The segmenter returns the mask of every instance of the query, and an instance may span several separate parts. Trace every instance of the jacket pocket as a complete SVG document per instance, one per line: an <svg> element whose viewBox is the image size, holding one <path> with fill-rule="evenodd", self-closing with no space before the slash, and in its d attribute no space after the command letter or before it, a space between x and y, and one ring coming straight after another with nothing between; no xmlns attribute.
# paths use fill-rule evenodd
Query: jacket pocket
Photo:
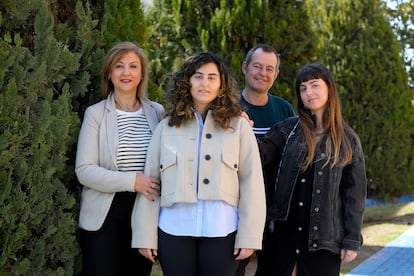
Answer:
<svg viewBox="0 0 414 276"><path fill-rule="evenodd" d="M236 155L228 152L224 150L222 153L222 160L223 164L227 167L232 171L238 171L238 159Z"/></svg>
<svg viewBox="0 0 414 276"><path fill-rule="evenodd" d="M175 187L174 183L177 181L177 153L173 151L166 150L162 153L161 157L160 168L161 178L162 194L166 195L174 193Z"/></svg>
<svg viewBox="0 0 414 276"><path fill-rule="evenodd" d="M238 154L224 150L223 149L222 156L222 165L220 179L220 189L224 192L234 197L238 198L239 190L239 184L238 175L239 165Z"/></svg>

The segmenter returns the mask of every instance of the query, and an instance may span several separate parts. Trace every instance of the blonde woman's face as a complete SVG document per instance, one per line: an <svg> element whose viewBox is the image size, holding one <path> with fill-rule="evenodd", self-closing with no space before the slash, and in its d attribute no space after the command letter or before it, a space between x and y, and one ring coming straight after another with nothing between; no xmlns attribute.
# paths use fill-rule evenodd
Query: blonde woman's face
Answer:
<svg viewBox="0 0 414 276"><path fill-rule="evenodd" d="M328 89L327 85L324 80L320 79L314 79L301 83L300 88L300 96L303 103L305 107L309 109L313 114L319 115L323 114L323 112L327 104L328 98Z"/></svg>
<svg viewBox="0 0 414 276"><path fill-rule="evenodd" d="M131 93L135 94L140 83L142 79L142 68L140 60L138 56L134 52L130 52L123 55L119 61L111 68L110 77L113 84L115 92L122 93Z"/></svg>
<svg viewBox="0 0 414 276"><path fill-rule="evenodd" d="M193 106L199 113L204 113L209 104L219 95L221 84L220 74L216 64L214 63L208 63L199 67L196 71L190 78L192 101L193 99Z"/></svg>

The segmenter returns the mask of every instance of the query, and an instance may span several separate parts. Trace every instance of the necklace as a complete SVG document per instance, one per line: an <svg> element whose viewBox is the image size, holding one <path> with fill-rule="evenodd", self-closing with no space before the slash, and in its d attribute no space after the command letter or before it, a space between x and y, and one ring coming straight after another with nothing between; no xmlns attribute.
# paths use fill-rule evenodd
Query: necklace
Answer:
<svg viewBox="0 0 414 276"><path fill-rule="evenodd" d="M126 106L122 106L115 98L115 103L117 108L123 111L128 112L133 112L137 110L136 105L137 107L138 99L135 98L135 101L130 107Z"/></svg>

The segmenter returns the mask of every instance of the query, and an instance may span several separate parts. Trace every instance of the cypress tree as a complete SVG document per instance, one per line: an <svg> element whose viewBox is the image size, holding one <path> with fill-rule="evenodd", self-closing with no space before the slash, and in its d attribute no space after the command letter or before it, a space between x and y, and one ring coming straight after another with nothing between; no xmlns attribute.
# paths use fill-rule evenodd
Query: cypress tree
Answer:
<svg viewBox="0 0 414 276"><path fill-rule="evenodd" d="M203 47L222 53L237 76L240 84L244 86L244 77L241 71L241 64L248 50L259 43L271 44L277 49L281 57L281 72L270 93L295 101L291 89L299 63L303 60L308 60L317 55L317 48L314 42L315 38L314 31L310 27L306 1L277 1L273 0L251 1L239 0L237 1L221 1L220 8L214 11L211 18L205 27L199 26Z"/></svg>
<svg viewBox="0 0 414 276"><path fill-rule="evenodd" d="M106 50L113 43L123 40L131 40L142 44L146 33L143 17L139 15L140 1L92 1L92 7L87 1L67 0L58 2L54 1L33 0L29 6L25 0L12 1L6 0L0 3L0 150L0 242L1 246L0 265L0 275L73 275L79 271L79 249L76 239L78 207L80 186L74 176L74 149L83 112L86 107L100 98L99 83L99 70ZM104 16L106 21L100 22Z"/></svg>
<svg viewBox="0 0 414 276"><path fill-rule="evenodd" d="M408 79L400 53L401 48L385 16L385 12L379 1L373 0L362 1L352 0L339 0L328 11L330 22L331 34L325 44L327 51L324 60L334 72L341 92L344 113L347 120L360 136L365 151L368 180L368 191L370 197L384 199L392 199L414 190L414 173L412 160L414 131L413 126L414 110L411 102L412 96L408 84Z"/></svg>
<svg viewBox="0 0 414 276"><path fill-rule="evenodd" d="M103 15L97 12L104 10L96 4L92 7L87 1L84 5L81 1L74 1L77 2L68 8L56 11L55 20L55 34L60 41L66 41L71 51L79 54L79 65L78 70L74 73L67 75L67 80L71 85L70 89L72 96L72 103L74 111L78 113L79 118L83 118L83 113L87 106L101 99L99 71L105 54L104 44L105 46L105 41L99 29L99 18ZM70 12L65 13L68 9Z"/></svg>
<svg viewBox="0 0 414 276"><path fill-rule="evenodd" d="M188 55L204 50L214 52L223 57L230 66L240 85L244 86L244 77L241 71L241 65L248 50L258 43L265 43L273 46L281 53L281 73L271 92L277 95L293 100L291 88L298 64L303 60L309 60L318 54L314 42L314 35L309 23L309 18L306 1L248 0L222 1L216 0L202 1L156 0L149 12L150 35L152 68L157 71L152 77L158 80L163 80L163 76L174 70Z"/></svg>
<svg viewBox="0 0 414 276"><path fill-rule="evenodd" d="M148 21L149 35L148 41L146 44L151 65L150 84L151 91L156 91L156 99L161 102L164 102L163 93L163 86L168 75L173 71L175 71L184 59L193 53L195 47L200 44L194 41L197 38L196 33L193 29L197 19L193 16L191 12L184 12L186 5L191 1L173 0L155 0L152 7L149 8L146 15ZM190 18L191 17L192 25L189 30L185 29L189 26L183 26L182 21ZM209 10L209 5L202 5ZM188 42L188 39L193 40L192 42Z"/></svg>
<svg viewBox="0 0 414 276"><path fill-rule="evenodd" d="M117 43L123 41L130 41L135 42L141 45L146 41L147 35L147 26L141 1L133 0L104 0L104 11L101 23L101 31L104 38L107 50Z"/></svg>
<svg viewBox="0 0 414 276"><path fill-rule="evenodd" d="M133 0L104 0L102 19L100 26L104 41L103 48L108 51L114 44L123 41L130 41L134 42L143 49L147 50L148 44L148 30L147 15L145 14L143 5L141 1ZM150 80L149 82L148 95L151 100L160 101L161 97L159 93L157 84ZM151 65L149 70L152 71Z"/></svg>
<svg viewBox="0 0 414 276"><path fill-rule="evenodd" d="M397 38L401 45L403 58L404 57L406 68L409 74L409 81L412 93L414 93L414 0L387 0L385 2L387 9L387 13L389 17L393 31L397 34Z"/></svg>
<svg viewBox="0 0 414 276"><path fill-rule="evenodd" d="M76 140L80 120L72 110L72 91L86 89L87 79L80 77L77 83L72 82L78 73L81 58L79 53L71 51L70 40L65 35L71 36L75 33L54 21L62 15L52 1L33 0L29 6L25 0L16 1L6 0L1 3L0 34L0 188L0 275L72 275L76 273L75 262L79 251L76 239L77 220L76 199L67 185L73 185L73 167L67 165L71 149ZM60 5L66 8L71 6Z"/></svg>

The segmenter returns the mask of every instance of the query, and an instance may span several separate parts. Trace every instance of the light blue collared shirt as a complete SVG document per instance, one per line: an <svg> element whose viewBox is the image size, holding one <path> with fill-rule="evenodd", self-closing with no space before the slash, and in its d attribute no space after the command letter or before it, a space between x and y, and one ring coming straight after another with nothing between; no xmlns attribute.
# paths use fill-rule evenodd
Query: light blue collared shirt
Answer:
<svg viewBox="0 0 414 276"><path fill-rule="evenodd" d="M159 227L165 232L172 235L181 236L208 237L224 237L237 230L238 220L238 209L235 207L230 205L224 201L198 200L197 203L177 203L169 207L161 207L159 219ZM199 133L197 175L197 187L198 189L199 175L199 166L201 141L204 125L201 115L197 112L195 112L199 123Z"/></svg>

